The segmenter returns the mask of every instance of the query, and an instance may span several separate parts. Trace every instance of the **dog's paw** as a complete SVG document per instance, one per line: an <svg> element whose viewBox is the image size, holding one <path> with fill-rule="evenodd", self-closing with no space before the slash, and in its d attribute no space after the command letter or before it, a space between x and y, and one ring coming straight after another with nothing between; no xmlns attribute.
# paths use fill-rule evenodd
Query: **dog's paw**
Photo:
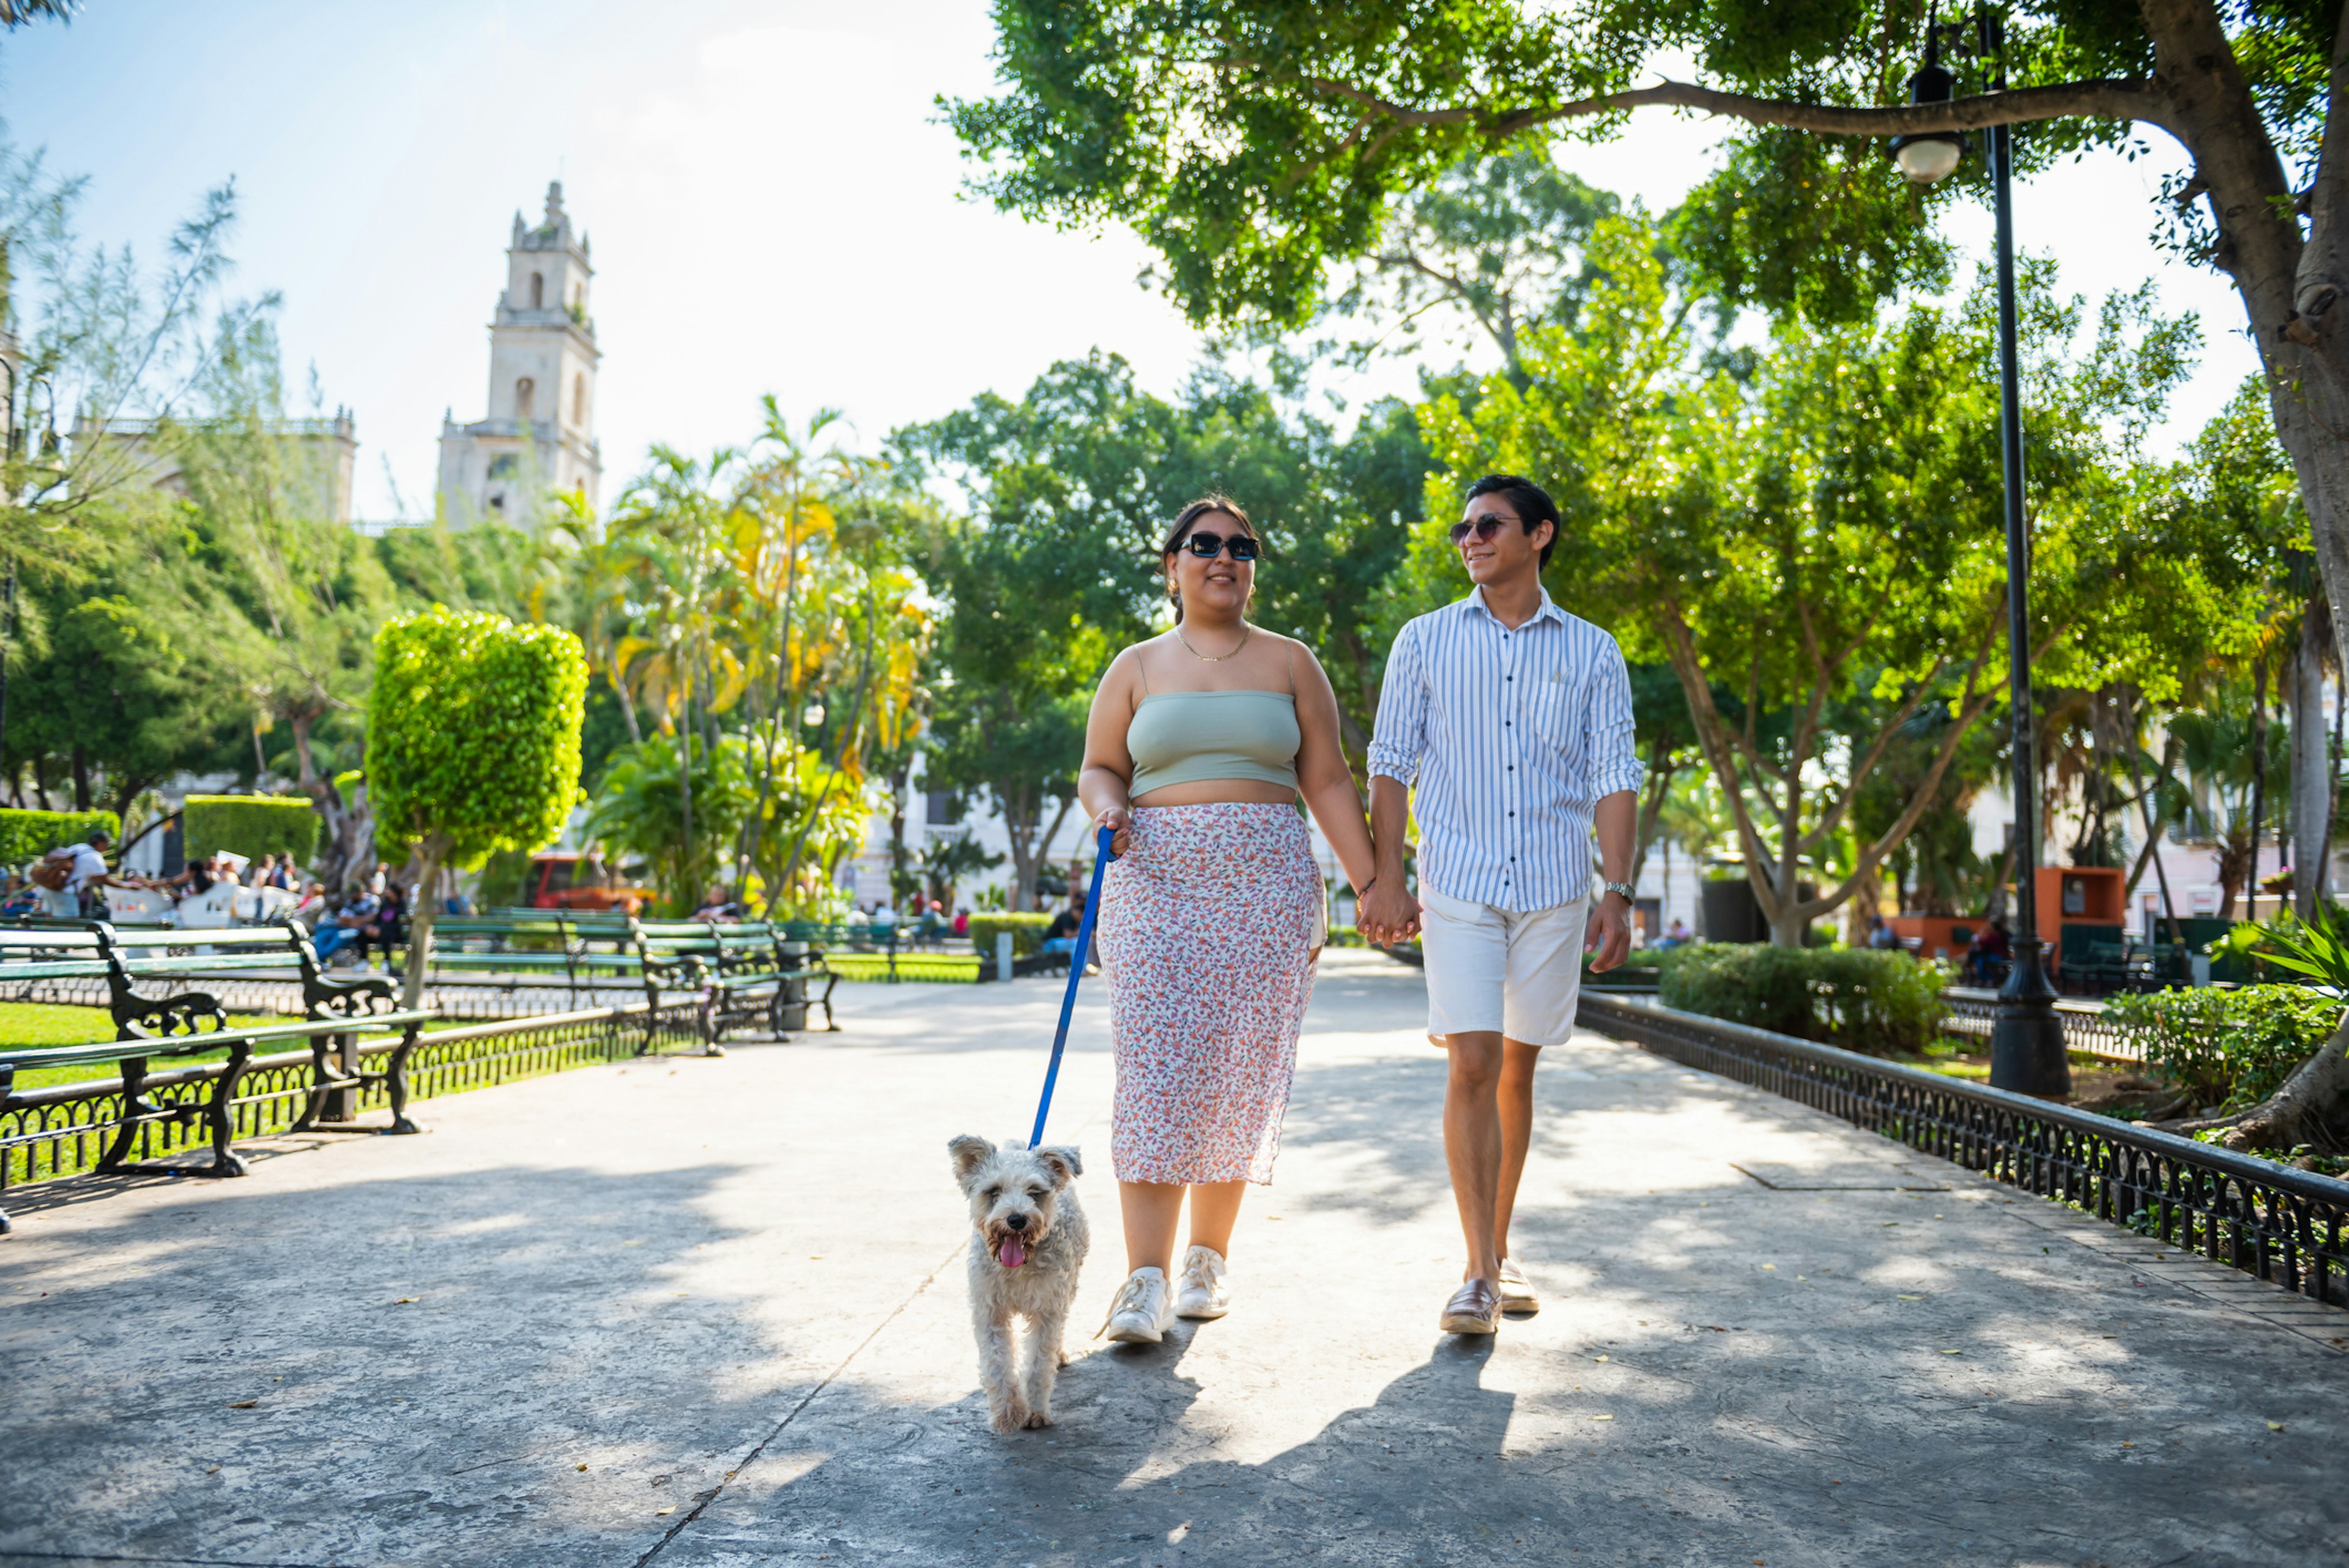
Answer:
<svg viewBox="0 0 2349 1568"><path fill-rule="evenodd" d="M990 1424L997 1432L1009 1434L1037 1424L1024 1403L1014 1401L990 1409Z"/></svg>
<svg viewBox="0 0 2349 1568"><path fill-rule="evenodd" d="M1048 1428L1054 1424L1049 1408L1033 1410L1029 1414L1025 1425L1030 1429Z"/></svg>

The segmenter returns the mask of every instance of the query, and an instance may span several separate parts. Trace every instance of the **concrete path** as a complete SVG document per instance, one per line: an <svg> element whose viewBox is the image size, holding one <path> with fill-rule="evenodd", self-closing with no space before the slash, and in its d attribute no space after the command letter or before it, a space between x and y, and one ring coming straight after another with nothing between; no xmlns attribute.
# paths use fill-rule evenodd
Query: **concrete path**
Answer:
<svg viewBox="0 0 2349 1568"><path fill-rule="evenodd" d="M22 1193L0 1255L0 1562L726 1568L740 1564L1664 1563L1669 1564L2326 1564L2348 1563L2349 1319L1977 1179L1787 1104L1593 1038L1550 1052L1518 1245L1551 1304L1482 1346L1433 1331L1459 1263L1436 1121L1443 1064L1421 1036L1418 978L1371 955L1334 954L1315 1001L1276 1187L1252 1197L1234 1252L1237 1311L1152 1350L1077 1344L1052 1430L999 1438L985 1428L960 1266L965 1220L944 1151L952 1134L1025 1132L1058 1000L1055 985L843 987L846 1033L595 1070L421 1104L428 1137L281 1140L242 1182L150 1180ZM1097 1233L1078 1314L1090 1334L1123 1272L1105 1129L1111 1068L1097 989L1082 1010L1052 1129L1094 1157L1081 1186Z"/></svg>

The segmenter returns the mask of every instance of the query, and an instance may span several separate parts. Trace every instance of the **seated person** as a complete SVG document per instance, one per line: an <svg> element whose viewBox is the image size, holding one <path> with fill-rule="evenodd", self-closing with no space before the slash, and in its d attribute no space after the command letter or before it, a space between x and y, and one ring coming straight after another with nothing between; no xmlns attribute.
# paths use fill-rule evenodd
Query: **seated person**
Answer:
<svg viewBox="0 0 2349 1568"><path fill-rule="evenodd" d="M1058 911L1048 928L1040 950L1045 953L1065 955L1073 953L1077 936L1082 920L1083 909L1082 900L1073 900Z"/></svg>
<svg viewBox="0 0 2349 1568"><path fill-rule="evenodd" d="M357 958L364 962L367 932L374 928L383 907L380 894L371 888L346 901L337 912L320 920L315 940L316 956L322 963L330 962L345 947L356 944Z"/></svg>

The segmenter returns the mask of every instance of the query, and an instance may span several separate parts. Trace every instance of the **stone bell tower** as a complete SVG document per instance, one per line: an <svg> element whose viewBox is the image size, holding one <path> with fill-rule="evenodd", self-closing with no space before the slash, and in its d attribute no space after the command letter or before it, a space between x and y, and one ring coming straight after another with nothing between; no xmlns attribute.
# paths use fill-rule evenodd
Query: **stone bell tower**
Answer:
<svg viewBox="0 0 2349 1568"><path fill-rule="evenodd" d="M438 490L445 520L458 528L492 519L525 526L543 514L549 492L576 492L593 508L600 489L600 449L592 432L598 352L590 309L589 242L584 231L574 235L559 181L548 186L543 223L531 228L515 213L507 257L508 276L491 324L490 380L486 418L467 425L443 419Z"/></svg>

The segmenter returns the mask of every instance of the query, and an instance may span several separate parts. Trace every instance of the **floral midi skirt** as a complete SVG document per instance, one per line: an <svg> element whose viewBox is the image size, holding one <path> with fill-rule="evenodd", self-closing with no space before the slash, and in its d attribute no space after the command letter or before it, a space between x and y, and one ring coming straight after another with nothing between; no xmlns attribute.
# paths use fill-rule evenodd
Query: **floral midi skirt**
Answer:
<svg viewBox="0 0 2349 1568"><path fill-rule="evenodd" d="M1112 1129L1112 1166L1118 1180L1160 1183L1269 1182L1295 1065L1297 1043L1313 982L1313 949L1320 942L1323 892L1306 824L1292 805L1220 803L1134 809L1130 851L1105 871L1098 942L1111 998L1116 1077Z"/></svg>

